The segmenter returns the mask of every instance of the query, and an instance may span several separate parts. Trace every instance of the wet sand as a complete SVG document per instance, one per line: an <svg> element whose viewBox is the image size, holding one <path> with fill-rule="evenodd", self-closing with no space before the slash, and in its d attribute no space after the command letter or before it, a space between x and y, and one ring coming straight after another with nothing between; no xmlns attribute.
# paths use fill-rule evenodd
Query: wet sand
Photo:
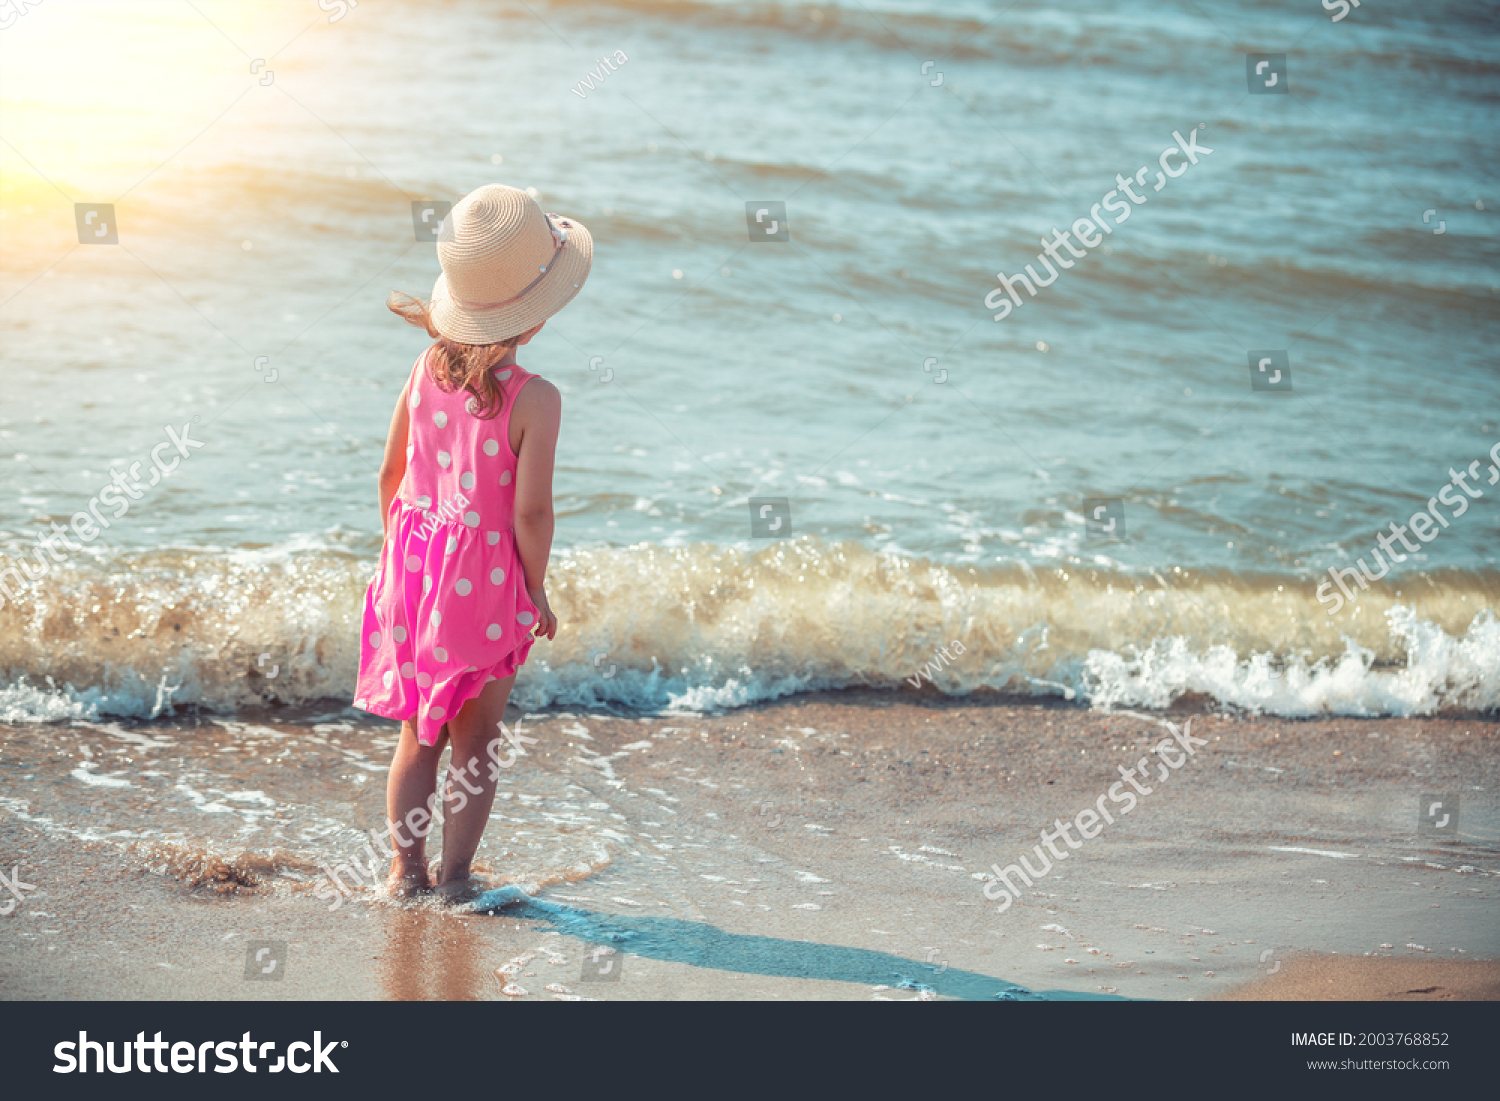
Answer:
<svg viewBox="0 0 1500 1101"><path fill-rule="evenodd" d="M0 864L36 886L0 925L0 998L453 998L531 1001L584 996L606 999L1269 998L1495 998L1497 990L1497 727L1494 717L1295 721L1194 714L1192 734L1208 741L1114 824L1061 860L1001 914L983 892L989 868L1031 853L1040 829L1089 807L1191 709L1171 714L1098 713L1059 703L849 690L803 696L711 717L545 713L522 721L535 745L501 780L501 799L476 865L493 887L515 882L536 898L478 913L391 902L366 886L330 907L314 895L329 843L352 822L378 822L391 726L352 711L150 724L81 724L0 728ZM1461 796L1457 835L1419 834L1419 804L1427 795ZM245 977L249 941L274 941L282 978Z"/></svg>
<svg viewBox="0 0 1500 1101"><path fill-rule="evenodd" d="M1361 958L1310 955L1291 957L1275 976L1267 976L1218 996L1219 1000L1326 1001L1332 1000L1407 1001L1500 1000L1500 962L1429 959Z"/></svg>

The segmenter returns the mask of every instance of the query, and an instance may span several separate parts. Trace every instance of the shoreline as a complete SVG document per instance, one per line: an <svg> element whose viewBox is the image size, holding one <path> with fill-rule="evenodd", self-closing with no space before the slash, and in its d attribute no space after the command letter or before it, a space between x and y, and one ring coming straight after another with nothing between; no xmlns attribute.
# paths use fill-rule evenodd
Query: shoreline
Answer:
<svg viewBox="0 0 1500 1101"><path fill-rule="evenodd" d="M507 774L476 869L491 887L536 885L535 901L479 913L392 903L365 886L332 913L313 893L327 849L297 848L297 837L378 816L391 723L348 711L142 723L75 723L0 727L0 863L46 871L36 893L0 925L0 999L71 997L505 998L494 970L511 965L523 1000L562 998L1064 998L1340 998L1499 997L1500 932L1491 918L1500 868L1498 720L1488 717L1289 720L1226 716L1189 699L1167 713L1097 712L1067 701L955 698L929 692L853 689L784 698L714 715L636 715L558 710L512 716L536 742ZM1096 802L1125 767L1189 718L1201 749L1101 833L1071 849L1000 914L983 893L990 870L1036 848L1040 831ZM1419 799L1449 790L1461 795L1460 834L1447 841L1418 835ZM245 981L243 943L257 937L292 946L284 983ZM82 827L82 797L112 799L127 828L117 838ZM617 945L624 978L595 984L581 978L588 951ZM159 875L161 845L132 835L170 824L180 857ZM255 841L287 818L280 848ZM79 782L78 771L131 786Z"/></svg>

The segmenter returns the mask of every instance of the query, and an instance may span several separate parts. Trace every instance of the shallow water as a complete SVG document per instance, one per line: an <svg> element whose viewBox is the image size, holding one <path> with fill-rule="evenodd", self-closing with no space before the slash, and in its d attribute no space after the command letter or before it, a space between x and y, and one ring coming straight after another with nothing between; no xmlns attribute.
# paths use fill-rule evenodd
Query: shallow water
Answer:
<svg viewBox="0 0 1500 1101"><path fill-rule="evenodd" d="M51 838L79 846L95 843L126 854L129 862L208 893L230 894L253 889L264 895L312 895L334 913L349 902L383 902L391 845L389 836L368 836L385 826L385 777L397 730L392 724L362 724L354 711L290 728L227 720L182 728L76 722L66 728L73 768L56 769L45 738L36 743L24 733L5 744L11 794L0 801L12 817ZM599 872L611 863L606 841L617 823L607 805L561 776L526 769L501 773L491 822L475 864L481 874L504 868L504 880L532 892Z"/></svg>
<svg viewBox="0 0 1500 1101"><path fill-rule="evenodd" d="M0 444L14 459L0 501L0 579L54 522L64 523L174 431L201 441L102 534L0 607L0 718L97 718L349 696L358 599L372 569L379 531L373 483L391 405L424 339L383 310L387 290L426 291L437 262L413 232L411 205L497 180L535 188L544 207L578 216L596 236L596 266L585 293L528 348L524 363L564 390L554 597L569 633L535 658L517 691L526 706L606 700L638 707L719 707L816 687L906 683L956 639L966 653L931 670L939 688L1080 694L1100 705L1164 703L1186 691L1273 713L1404 714L1496 706L1497 492L1487 481L1500 431L1494 117L1497 5L1365 6L1337 25L1311 0L1196 10L1153 0L1130 4L620 5L589 0L502 11L462 1L410 18L366 4L333 21L311 4L41 5L5 31L0 158ZM1192 130L1209 153L1145 198L1094 250L998 323L984 298L1117 184ZM1357 603L1329 618L1314 595L1329 566L1351 566L1473 461L1477 499ZM1286 51L1291 95L1247 95L1245 50ZM120 245L78 245L73 202L114 202ZM792 545L750 537L751 497L787 497ZM790 241L754 243L745 219L748 201L784 201ZM1252 351L1285 350L1292 392L1254 391ZM1124 539L1101 539L1085 525L1093 498L1121 501ZM569 89L616 49L628 58L583 97Z"/></svg>
<svg viewBox="0 0 1500 1101"><path fill-rule="evenodd" d="M392 726L345 713L275 719L0 727L0 850L29 887L0 925L0 968L7 997L388 998L854 998L1209 997L1268 973L1267 952L1492 960L1495 829L1493 723L1474 718L1284 721L1197 714L1188 729L1201 743L1177 774L1159 764L1137 803L1067 861L1039 860L1042 874L1003 908L985 893L994 869L1030 852L1057 817L1087 806L1167 730L1160 719L1131 711L1106 715L1063 704L934 700L866 691L803 697L713 717L639 719L595 712L521 717L534 749L508 773L477 863L485 894L467 908L394 900L349 878L379 812L379 776ZM282 984L248 986L250 944L262 939L291 947ZM1424 834L1417 791L1437 791L1458 816L1456 835ZM591 974L588 958L603 948L624 972Z"/></svg>

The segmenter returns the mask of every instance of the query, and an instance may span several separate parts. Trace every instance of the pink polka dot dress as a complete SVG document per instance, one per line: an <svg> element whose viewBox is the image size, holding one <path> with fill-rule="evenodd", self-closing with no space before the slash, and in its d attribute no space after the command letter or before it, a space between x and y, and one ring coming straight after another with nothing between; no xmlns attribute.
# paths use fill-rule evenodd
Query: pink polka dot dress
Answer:
<svg viewBox="0 0 1500 1101"><path fill-rule="evenodd" d="M366 596L355 707L389 718L415 719L420 742L435 745L443 724L490 681L512 676L526 660L539 611L528 595L513 528L517 458L509 444L509 419L520 390L533 376L516 365L494 370L505 397L501 414L484 420L469 412L472 398L463 388L446 394L432 381L423 353L415 366L408 394L407 470L390 507L380 563Z"/></svg>

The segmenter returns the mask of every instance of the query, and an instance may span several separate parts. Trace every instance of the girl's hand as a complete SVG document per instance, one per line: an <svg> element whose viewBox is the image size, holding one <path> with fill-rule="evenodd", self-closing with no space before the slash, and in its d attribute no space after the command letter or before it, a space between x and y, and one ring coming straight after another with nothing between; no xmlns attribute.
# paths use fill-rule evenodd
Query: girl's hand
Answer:
<svg viewBox="0 0 1500 1101"><path fill-rule="evenodd" d="M559 626L558 619L552 611L544 588L533 590L528 589L528 595L539 611L539 617L534 629L535 637L540 638L544 637L550 640L554 639Z"/></svg>

